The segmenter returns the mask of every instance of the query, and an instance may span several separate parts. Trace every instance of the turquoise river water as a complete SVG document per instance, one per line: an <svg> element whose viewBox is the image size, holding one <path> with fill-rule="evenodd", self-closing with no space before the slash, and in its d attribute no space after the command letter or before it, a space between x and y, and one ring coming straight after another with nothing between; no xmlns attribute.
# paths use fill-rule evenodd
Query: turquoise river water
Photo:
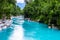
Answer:
<svg viewBox="0 0 60 40"><path fill-rule="evenodd" d="M18 18L14 18L11 20L13 20L12 24L6 29L4 29L1 31L0 32L0 40L60 40L60 31L55 29L49 29L47 25L45 24L40 23L36 22L29 21L25 20L24 21L23 23L19 21L22 21ZM21 23L22 23L22 24L21 25Z"/></svg>

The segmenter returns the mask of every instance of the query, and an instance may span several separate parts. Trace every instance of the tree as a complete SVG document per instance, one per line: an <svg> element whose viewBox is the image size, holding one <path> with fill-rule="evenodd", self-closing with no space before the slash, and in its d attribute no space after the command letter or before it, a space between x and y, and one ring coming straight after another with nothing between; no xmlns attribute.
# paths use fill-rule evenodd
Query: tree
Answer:
<svg viewBox="0 0 60 40"><path fill-rule="evenodd" d="M20 8L16 5L16 0L0 0L0 12L2 16L4 15L5 16L7 17L7 19L9 19L11 15L15 14L14 15L16 15L20 13ZM4 18L4 17L3 18Z"/></svg>
<svg viewBox="0 0 60 40"><path fill-rule="evenodd" d="M42 22L41 21L47 24L49 24L60 25L60 20L59 22L60 18L60 1L58 0L34 0L33 2L29 3L27 3L24 9L25 16L26 16L32 19L33 20L38 21Z"/></svg>

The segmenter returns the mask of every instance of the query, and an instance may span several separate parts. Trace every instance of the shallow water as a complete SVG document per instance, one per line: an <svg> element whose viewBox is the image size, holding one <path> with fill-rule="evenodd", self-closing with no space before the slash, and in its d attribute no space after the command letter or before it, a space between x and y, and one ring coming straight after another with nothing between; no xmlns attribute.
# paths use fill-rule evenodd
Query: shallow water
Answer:
<svg viewBox="0 0 60 40"><path fill-rule="evenodd" d="M48 29L48 26L44 24L30 21L24 20L24 22L21 22L22 20L18 18L13 18L13 20L12 18L13 22L10 26L10 27L1 31L0 32L0 40L60 40L60 31L55 29Z"/></svg>

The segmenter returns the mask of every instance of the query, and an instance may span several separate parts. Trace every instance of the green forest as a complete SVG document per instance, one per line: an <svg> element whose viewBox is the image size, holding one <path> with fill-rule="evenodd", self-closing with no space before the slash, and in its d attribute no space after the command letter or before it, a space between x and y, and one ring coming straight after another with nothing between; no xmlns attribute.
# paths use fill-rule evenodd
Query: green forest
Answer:
<svg viewBox="0 0 60 40"><path fill-rule="evenodd" d="M60 27L60 0L35 0L33 1L27 2L27 4L24 9L24 11L25 17L32 18L30 19L36 21L41 22L47 24L51 26L53 24L55 24L53 25L59 28L60 28L59 25Z"/></svg>
<svg viewBox="0 0 60 40"><path fill-rule="evenodd" d="M19 6L16 6L16 0L0 0L0 18L4 18L3 17L4 14L8 19L13 15L13 16L17 16L23 14L25 18L29 18L34 21L41 22L45 24L50 25L54 24L54 26L58 26L56 27L60 28L59 25L60 27L60 0L31 0L29 1L25 0L26 4L23 10L21 10Z"/></svg>
<svg viewBox="0 0 60 40"><path fill-rule="evenodd" d="M16 16L21 14L21 10L19 6L16 6L16 0L0 0L0 19L4 17L2 16L6 16L8 20L9 18L10 20L10 16L13 16L11 15Z"/></svg>

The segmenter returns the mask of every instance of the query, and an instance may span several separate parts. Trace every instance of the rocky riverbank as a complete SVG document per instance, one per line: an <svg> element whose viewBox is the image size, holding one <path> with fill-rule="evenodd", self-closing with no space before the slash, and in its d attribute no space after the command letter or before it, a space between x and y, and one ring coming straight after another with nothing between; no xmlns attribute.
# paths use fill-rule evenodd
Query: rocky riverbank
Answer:
<svg viewBox="0 0 60 40"><path fill-rule="evenodd" d="M0 20L0 30L5 29L11 25L12 21L13 20L3 20L5 21Z"/></svg>

